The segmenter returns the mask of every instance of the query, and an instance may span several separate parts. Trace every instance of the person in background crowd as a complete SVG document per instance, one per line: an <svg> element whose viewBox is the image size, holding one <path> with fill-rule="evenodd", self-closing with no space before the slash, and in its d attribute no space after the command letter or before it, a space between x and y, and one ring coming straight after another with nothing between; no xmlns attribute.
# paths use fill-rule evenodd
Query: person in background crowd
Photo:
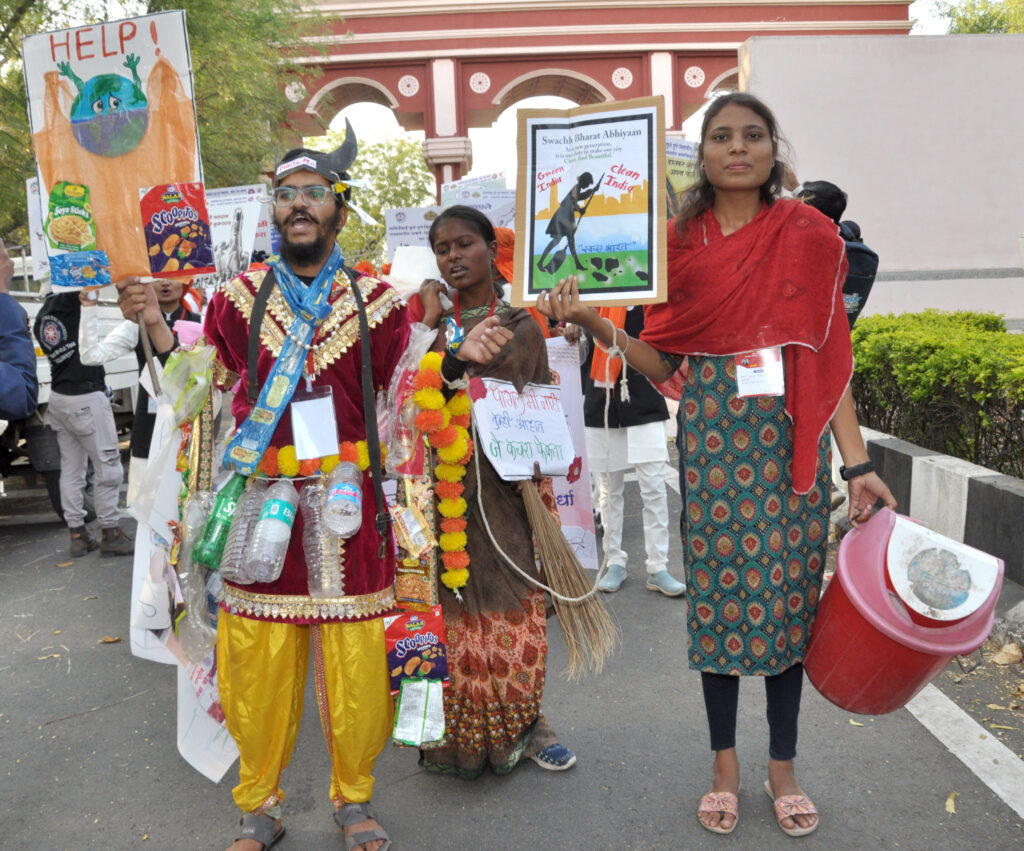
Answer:
<svg viewBox="0 0 1024 851"><path fill-rule="evenodd" d="M625 470L635 469L643 504L643 524L646 553L647 589L673 598L685 593L685 586L667 571L669 552L668 507L665 472L668 455L664 423L669 417L665 399L639 371L627 369L628 402L623 399L620 359L610 359L603 348L597 348L585 364L584 413L590 468L598 483L600 516L603 528L602 546L608 570L597 586L603 592L617 592L625 579L628 555L622 548ZM633 336L639 336L644 326L642 308L601 308L600 315ZM607 433L605 429L607 395L610 389L611 397L607 402Z"/></svg>
<svg viewBox="0 0 1024 851"><path fill-rule="evenodd" d="M780 828L791 837L808 834L819 826L817 811L796 780L794 763L804 658L820 592L827 545L830 473L826 428L829 424L847 466L840 471L850 484L849 515L855 525L868 519L878 498L892 509L896 500L874 470L861 437L849 385L853 364L848 325L842 325L843 245L830 221L805 204L780 198L784 167L775 117L761 101L746 92L717 97L705 113L698 156L698 177L668 231L668 302L646 308L646 328L639 340L629 338L580 302L576 278L567 278L537 300L545 315L581 324L603 344L624 350L627 362L657 383L665 383L690 356L683 393L685 441L687 561L689 665L700 672L714 759L714 782L697 809L701 825L715 833L731 833L737 825L740 769L735 737L740 675L764 676L770 737L767 789ZM752 361L781 362L784 382L754 383L740 367Z"/></svg>
<svg viewBox="0 0 1024 851"><path fill-rule="evenodd" d="M79 354L81 362L86 365L103 365L134 351L140 370L145 369L145 358L136 317L125 319L101 340L96 291L82 291L79 296L82 308L79 332ZM133 503L148 461L153 430L156 418L156 407L147 390L140 383L135 409L130 444L129 478L126 505ZM172 334L170 341L160 334L160 344L154 343L154 354L163 364L177 343L177 338L172 329L178 319L195 322L201 321L200 314L187 309L182 301L185 288L183 281L175 279L159 279L153 286L161 319ZM153 320L157 319L155 310L149 305ZM165 349L159 346L169 343L170 347Z"/></svg>
<svg viewBox="0 0 1024 851"><path fill-rule="evenodd" d="M78 292L53 293L47 297L35 320L34 335L50 361L51 371L51 389L47 412L48 422L56 433L61 457L60 491L65 523L69 529L71 558L81 557L98 547L102 555L131 555L134 550L133 539L122 531L119 525L118 494L124 475L111 403L106 391L103 366L86 366L80 361L78 343L81 309ZM101 539L97 543L85 529L84 491L89 460L96 474L93 480L95 509L101 526Z"/></svg>
<svg viewBox="0 0 1024 851"><path fill-rule="evenodd" d="M873 285L879 264L878 255L863 242L859 225L853 221L840 221L847 206L847 194L836 185L827 181L814 181L801 184L796 190L795 197L816 208L834 221L844 242L848 268L843 285L844 305L851 330L864 307Z"/></svg>
<svg viewBox="0 0 1024 851"><path fill-rule="evenodd" d="M28 318L26 312L10 294L14 264L0 239L0 420L18 420L29 416L36 410L38 391L35 351L29 331Z"/></svg>

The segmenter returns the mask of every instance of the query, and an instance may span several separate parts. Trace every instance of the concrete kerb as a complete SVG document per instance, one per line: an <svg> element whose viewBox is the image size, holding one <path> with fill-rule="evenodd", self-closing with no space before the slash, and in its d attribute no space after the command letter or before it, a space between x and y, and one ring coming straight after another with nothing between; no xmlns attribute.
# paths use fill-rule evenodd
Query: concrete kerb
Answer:
<svg viewBox="0 0 1024 851"><path fill-rule="evenodd" d="M997 607L993 637L1002 643L1013 640L1024 645L1024 481L956 458L922 448L882 432L861 428L872 461L898 501L899 512L920 521L940 533L1003 559L1005 566L1005 577Z"/></svg>

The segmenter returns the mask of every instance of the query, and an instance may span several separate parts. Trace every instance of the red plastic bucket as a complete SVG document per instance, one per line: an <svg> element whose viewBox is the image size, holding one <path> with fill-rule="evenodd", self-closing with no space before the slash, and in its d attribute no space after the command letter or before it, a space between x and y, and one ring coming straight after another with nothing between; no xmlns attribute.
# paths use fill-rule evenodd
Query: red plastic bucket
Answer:
<svg viewBox="0 0 1024 851"><path fill-rule="evenodd" d="M902 707L955 657L976 651L991 631L1004 568L1002 561L922 528L884 508L863 526L848 533L840 546L836 573L821 597L804 666L810 680L822 695L845 710L860 714L882 715ZM938 565L942 577L953 575L967 587L934 582L927 570ZM947 566L966 563L968 568L948 572Z"/></svg>

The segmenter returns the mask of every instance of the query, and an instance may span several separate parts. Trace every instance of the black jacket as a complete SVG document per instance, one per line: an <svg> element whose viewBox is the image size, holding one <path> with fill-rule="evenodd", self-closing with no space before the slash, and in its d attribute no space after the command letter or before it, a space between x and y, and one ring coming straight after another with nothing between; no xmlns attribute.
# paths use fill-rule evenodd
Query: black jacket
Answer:
<svg viewBox="0 0 1024 851"><path fill-rule="evenodd" d="M47 297L34 322L33 333L51 364L51 389L55 392L66 395L78 395L105 390L105 374L103 366L85 366L80 362L78 345L81 310L78 291L67 293L54 293Z"/></svg>
<svg viewBox="0 0 1024 851"><path fill-rule="evenodd" d="M629 403L623 403L620 394L620 382L616 381L608 412L608 425L614 429L668 420L668 414L665 398L658 392L647 378L635 369L629 368L627 374L627 383L630 399ZM586 427L603 428L606 390L595 386L590 374L594 343L591 339L587 358L582 366L584 394L584 419ZM638 337L644 326L642 306L633 306L626 311L625 330L634 339Z"/></svg>

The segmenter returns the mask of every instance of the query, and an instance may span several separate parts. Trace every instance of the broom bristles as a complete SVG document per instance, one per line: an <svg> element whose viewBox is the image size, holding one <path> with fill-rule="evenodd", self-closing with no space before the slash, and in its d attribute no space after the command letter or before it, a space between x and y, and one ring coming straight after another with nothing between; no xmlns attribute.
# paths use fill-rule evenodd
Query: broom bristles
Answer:
<svg viewBox="0 0 1024 851"><path fill-rule="evenodd" d="M569 663L565 674L569 680L578 680L584 672L600 673L606 660L617 647L620 640L620 632L600 597L593 592L593 584L562 533L560 526L545 505L535 485L524 481L523 496L529 522L533 530L549 586L560 595L573 598L586 597L578 602L567 602L552 595L552 600L567 646Z"/></svg>

